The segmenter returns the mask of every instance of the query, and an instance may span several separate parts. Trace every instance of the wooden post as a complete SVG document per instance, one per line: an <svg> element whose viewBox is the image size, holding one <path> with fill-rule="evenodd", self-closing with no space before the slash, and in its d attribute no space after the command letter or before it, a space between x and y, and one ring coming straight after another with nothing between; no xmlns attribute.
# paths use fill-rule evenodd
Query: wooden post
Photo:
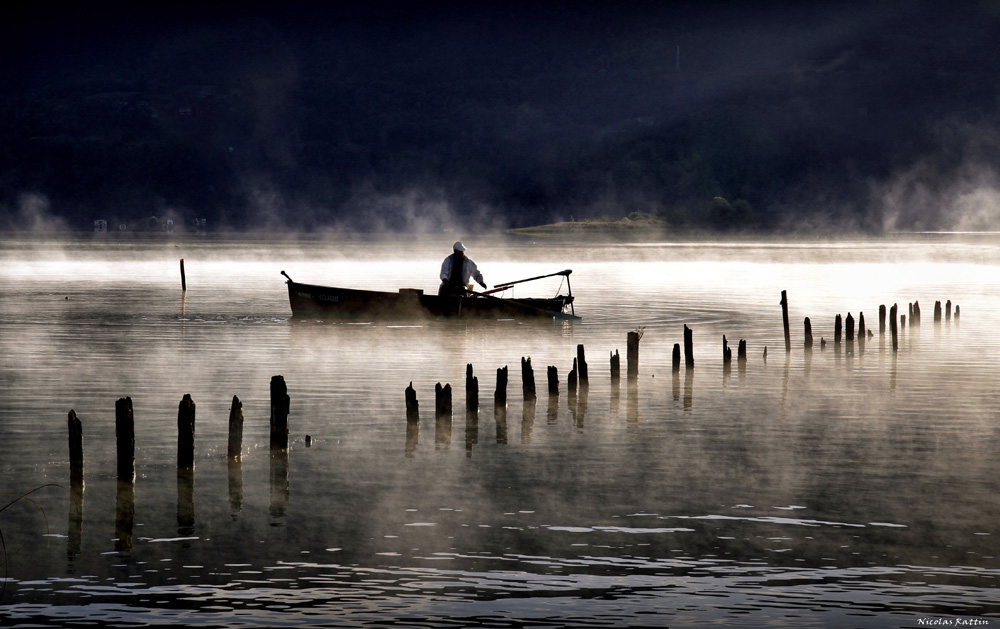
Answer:
<svg viewBox="0 0 1000 629"><path fill-rule="evenodd" d="M840 314L835 315L835 330L834 341L836 347L841 343L842 339L843 322Z"/></svg>
<svg viewBox="0 0 1000 629"><path fill-rule="evenodd" d="M523 399L530 400L536 399L536 391L534 375L530 357L521 357L522 387Z"/></svg>
<svg viewBox="0 0 1000 629"><path fill-rule="evenodd" d="M731 349L728 345L727 337L723 334L723 363L725 367L731 365L732 359L732 353Z"/></svg>
<svg viewBox="0 0 1000 629"><path fill-rule="evenodd" d="M951 317L952 305L950 298L946 303L945 317L946 321L950 321Z"/></svg>
<svg viewBox="0 0 1000 629"><path fill-rule="evenodd" d="M184 260L182 257L180 260L180 271L182 286L182 291L186 292L186 278L184 264Z"/></svg>
<svg viewBox="0 0 1000 629"><path fill-rule="evenodd" d="M419 405L416 394L411 381L405 391L406 409L406 414L407 422L419 422Z"/></svg>
<svg viewBox="0 0 1000 629"><path fill-rule="evenodd" d="M921 324L921 315L919 301L915 301L914 303L912 316L911 317L911 324L918 326Z"/></svg>
<svg viewBox="0 0 1000 629"><path fill-rule="evenodd" d="M738 345L738 364L742 367L746 365L747 359L747 346L745 340L741 339Z"/></svg>
<svg viewBox="0 0 1000 629"><path fill-rule="evenodd" d="M478 378L473 375L473 365L469 363L466 370L466 411L477 411L479 408L479 395Z"/></svg>
<svg viewBox="0 0 1000 629"><path fill-rule="evenodd" d="M610 364L611 378L613 383L620 381L620 358L618 350L614 350L616 351L610 355Z"/></svg>
<svg viewBox="0 0 1000 629"><path fill-rule="evenodd" d="M782 289L780 303L782 307L782 313L784 334L784 338L786 353L790 353L791 349L790 338L787 292Z"/></svg>
<svg viewBox="0 0 1000 629"><path fill-rule="evenodd" d="M196 406L190 394L185 394L179 405L177 420L178 433L177 452L177 468L194 468L195 422L195 414Z"/></svg>
<svg viewBox="0 0 1000 629"><path fill-rule="evenodd" d="M862 352L864 351L865 343L865 322L863 312L859 312L858 325L858 333L857 335L859 343L859 351Z"/></svg>
<svg viewBox="0 0 1000 629"><path fill-rule="evenodd" d="M627 337L627 380L636 380L638 377L639 353L639 343L641 336L640 332L636 330L628 332Z"/></svg>
<svg viewBox="0 0 1000 629"><path fill-rule="evenodd" d="M853 342L855 339L855 320L852 314L848 313L846 320L846 340L849 342Z"/></svg>
<svg viewBox="0 0 1000 629"><path fill-rule="evenodd" d="M558 395L559 393L558 370L556 366L550 366L547 367L548 391L550 395Z"/></svg>
<svg viewBox="0 0 1000 629"><path fill-rule="evenodd" d="M589 384L588 367L585 359L584 344L577 344L577 368L578 380L581 387Z"/></svg>
<svg viewBox="0 0 1000 629"><path fill-rule="evenodd" d="M135 456L134 419L132 401L130 397L117 399L115 410L116 414L115 427L117 450L117 478L121 481L132 482L135 478Z"/></svg>
<svg viewBox="0 0 1000 629"><path fill-rule="evenodd" d="M813 345L813 338L810 317L805 317L804 322L804 347L807 349L811 349Z"/></svg>
<svg viewBox="0 0 1000 629"><path fill-rule="evenodd" d="M942 306L941 301L936 301L934 311L934 323L940 323L942 319Z"/></svg>
<svg viewBox="0 0 1000 629"><path fill-rule="evenodd" d="M685 362L686 369L694 369L693 342L693 332L685 323L684 328L684 340Z"/></svg>
<svg viewBox="0 0 1000 629"><path fill-rule="evenodd" d="M452 413L452 389L450 384L446 384L436 383L435 388L435 409L436 417L451 417Z"/></svg>
<svg viewBox="0 0 1000 629"><path fill-rule="evenodd" d="M507 400L508 368L509 367L505 366L502 368L498 368L497 371L496 388L494 396L494 400L495 406L506 408Z"/></svg>
<svg viewBox="0 0 1000 629"><path fill-rule="evenodd" d="M897 305L895 303L890 309L890 319L889 323L891 336L892 348L894 352L898 351L897 309Z"/></svg>
<svg viewBox="0 0 1000 629"><path fill-rule="evenodd" d="M960 316L960 309L959 305L955 304L954 318L956 322L957 322Z"/></svg>
<svg viewBox="0 0 1000 629"><path fill-rule="evenodd" d="M910 327L913 327L914 323L914 306L911 301L908 305L908 315L910 323Z"/></svg>
<svg viewBox="0 0 1000 629"><path fill-rule="evenodd" d="M83 484L84 478L83 441L82 422L72 408L68 413L68 431L70 467L70 478L72 486L78 486Z"/></svg>
<svg viewBox="0 0 1000 629"><path fill-rule="evenodd" d="M275 450L286 450L288 446L288 428L287 421L290 410L290 398L287 394L287 387L282 375L276 375L271 378L270 385L270 449Z"/></svg>
<svg viewBox="0 0 1000 629"><path fill-rule="evenodd" d="M886 305L880 305L879 310L879 330L880 336L884 336L886 328Z"/></svg>
<svg viewBox="0 0 1000 629"><path fill-rule="evenodd" d="M231 459L237 459L241 458L242 448L242 438L244 418L242 402L234 395L232 401L229 418L229 434L227 452L227 457Z"/></svg>
<svg viewBox="0 0 1000 629"><path fill-rule="evenodd" d="M568 376L568 391L572 394L577 391L578 378L577 371L577 360L575 357L573 360L573 367Z"/></svg>
<svg viewBox="0 0 1000 629"><path fill-rule="evenodd" d="M675 373L679 373L680 369L681 357L681 348L679 343L675 343L673 347L672 356L672 371Z"/></svg>

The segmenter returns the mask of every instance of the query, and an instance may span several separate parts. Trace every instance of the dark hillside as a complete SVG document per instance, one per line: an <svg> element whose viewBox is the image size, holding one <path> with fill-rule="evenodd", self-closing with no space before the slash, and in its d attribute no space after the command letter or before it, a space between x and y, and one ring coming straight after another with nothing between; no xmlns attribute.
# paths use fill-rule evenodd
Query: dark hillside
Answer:
<svg viewBox="0 0 1000 629"><path fill-rule="evenodd" d="M61 225L88 230L97 217L134 226L154 215L187 224L204 217L210 228L274 228L440 229L446 226L511 227L578 218L619 218L636 210L659 215L675 226L782 229L818 226L868 229L990 227L1000 212L981 208L996 198L996 130L1000 104L1000 9L990 2L740 3L340 3L217 3L201 9L155 4L126 10L38 1L25 8L4 9L0 106L0 228Z"/></svg>

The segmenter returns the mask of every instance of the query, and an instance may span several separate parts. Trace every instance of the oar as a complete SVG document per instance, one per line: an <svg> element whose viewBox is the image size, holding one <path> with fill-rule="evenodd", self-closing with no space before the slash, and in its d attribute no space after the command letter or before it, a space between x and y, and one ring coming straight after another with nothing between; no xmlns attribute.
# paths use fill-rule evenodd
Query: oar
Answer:
<svg viewBox="0 0 1000 629"><path fill-rule="evenodd" d="M561 312L554 311L524 303L513 299L502 299L486 293L482 293L466 289L467 293L473 295L495 300L508 304L513 304L519 307L544 313L556 318L565 319L581 319L581 317Z"/></svg>
<svg viewBox="0 0 1000 629"><path fill-rule="evenodd" d="M568 269L558 272L514 281L497 284L493 290L486 292L489 293L498 290L502 290L513 285L559 275L568 276L572 273L572 270Z"/></svg>

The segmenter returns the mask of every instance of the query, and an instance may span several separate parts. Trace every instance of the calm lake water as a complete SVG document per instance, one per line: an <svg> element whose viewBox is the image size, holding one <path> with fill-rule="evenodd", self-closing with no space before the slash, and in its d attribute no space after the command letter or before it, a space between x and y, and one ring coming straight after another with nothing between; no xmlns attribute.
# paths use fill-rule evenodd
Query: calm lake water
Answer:
<svg viewBox="0 0 1000 629"><path fill-rule="evenodd" d="M0 528L7 557L0 594L0 626L251 626L912 627L1000 622L1000 235L904 235L882 239L739 241L566 245L467 237L466 242L490 285L570 268L579 321L293 322L281 270L300 282L380 289L436 288L439 266L455 237L426 241L72 240L49 242L6 237L0 244L0 492ZM137 478L133 486L116 483L115 401L128 395L134 403ZM269 382L282 374L291 399L287 453L269 449ZM194 478L177 473L177 408L185 393L197 404ZM86 489L71 492L66 416L72 408L83 420ZM921 325L900 327L897 353L879 332L878 306L898 304L902 315L917 301ZM232 396L242 400L245 418L242 459L236 464L225 457ZM865 344L834 344L834 317L849 314L875 333ZM672 374L672 346L683 343L685 324L693 331L695 368ZM590 386L571 393L566 381L579 345L585 346ZM631 386L625 379L627 334L640 329L639 376ZM452 421L434 419L435 384L453 386ZM531 357L539 397L533 404L521 398L521 357ZM465 412L466 364L479 378L481 408L472 416ZM562 277L517 286L514 296L555 295ZM493 408L497 369L510 369L507 409ZM420 424L407 424L404 391L411 381L420 403ZM788 293L792 352L785 354L780 291ZM950 300L960 314L934 323L934 304ZM559 368L560 394L550 397L545 382L547 365ZM610 354L621 353L622 384L610 380ZM810 317L816 346L803 349L803 318ZM723 334L734 351L730 369L722 363ZM740 339L748 344L745 367L735 357ZM179 259L185 259L187 292L181 293Z"/></svg>

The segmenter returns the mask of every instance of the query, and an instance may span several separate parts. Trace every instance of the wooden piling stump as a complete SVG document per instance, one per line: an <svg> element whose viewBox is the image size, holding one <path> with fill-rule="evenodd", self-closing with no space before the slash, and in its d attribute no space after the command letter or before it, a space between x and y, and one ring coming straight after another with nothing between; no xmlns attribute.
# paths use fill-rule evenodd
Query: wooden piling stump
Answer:
<svg viewBox="0 0 1000 629"><path fill-rule="evenodd" d="M578 382L577 367L577 360L575 357L573 360L573 367L568 376L568 391L572 394L576 393L577 389Z"/></svg>
<svg viewBox="0 0 1000 629"><path fill-rule="evenodd" d="M679 343L675 343L673 347L672 356L672 371L677 374L680 370L681 358L681 347Z"/></svg>
<svg viewBox="0 0 1000 629"><path fill-rule="evenodd" d="M577 373L580 386L584 386L589 384L588 366L585 357L584 344L577 344Z"/></svg>
<svg viewBox="0 0 1000 629"><path fill-rule="evenodd" d="M684 328L684 338L685 364L687 369L694 369L693 340L693 332L685 323Z"/></svg>
<svg viewBox="0 0 1000 629"><path fill-rule="evenodd" d="M70 474L71 486L83 485L84 479L83 439L82 426L82 422L73 409L68 412L68 432L70 467Z"/></svg>
<svg viewBox="0 0 1000 629"><path fill-rule="evenodd" d="M842 316L838 313L835 317L835 329L834 342L835 346L840 345L842 340L843 324Z"/></svg>
<svg viewBox="0 0 1000 629"><path fill-rule="evenodd" d="M886 305L879 305L879 330L880 336L884 336L886 328Z"/></svg>
<svg viewBox="0 0 1000 629"><path fill-rule="evenodd" d="M620 358L618 350L615 350L610 356L610 366L611 376L612 382L620 382Z"/></svg>
<svg viewBox="0 0 1000 629"><path fill-rule="evenodd" d="M807 349L811 349L813 345L813 338L812 331L811 322L809 317L805 317L804 322L804 347Z"/></svg>
<svg viewBox="0 0 1000 629"><path fill-rule="evenodd" d="M639 371L639 342L641 338L641 331L637 330L628 332L627 337L627 380L637 380Z"/></svg>
<svg viewBox="0 0 1000 629"><path fill-rule="evenodd" d="M894 304L890 309L890 318L889 322L891 338L892 349L894 352L898 351L897 309L898 305Z"/></svg>
<svg viewBox="0 0 1000 629"><path fill-rule="evenodd" d="M270 385L270 449L286 450L288 446L288 437L289 433L287 421L290 410L290 398L287 393L287 386L282 375L276 375L271 378Z"/></svg>
<svg viewBox="0 0 1000 629"><path fill-rule="evenodd" d="M435 388L435 409L436 417L451 417L452 413L452 389L450 384L446 384L436 383Z"/></svg>
<svg viewBox="0 0 1000 629"><path fill-rule="evenodd" d="M507 400L508 368L509 367L505 366L497 369L496 388L494 398L495 406L501 406L506 408Z"/></svg>
<svg viewBox="0 0 1000 629"><path fill-rule="evenodd" d="M195 432L195 414L196 406L190 394L185 394L179 404L177 420L178 435L177 450L177 468L194 468Z"/></svg>
<svg viewBox="0 0 1000 629"><path fill-rule="evenodd" d="M855 339L855 320L852 314L848 313L846 320L846 340L849 342L853 342Z"/></svg>
<svg viewBox="0 0 1000 629"><path fill-rule="evenodd" d="M466 411L477 411L479 408L479 392L478 379L473 372L473 365L469 363L466 370Z"/></svg>
<svg viewBox="0 0 1000 629"><path fill-rule="evenodd" d="M242 403L238 397L234 395L232 401L229 418L229 427L228 438L227 457L231 459L237 459L241 457L242 449L242 439L244 419Z"/></svg>
<svg viewBox="0 0 1000 629"><path fill-rule="evenodd" d="M117 399L115 409L115 427L117 451L117 477L119 481L133 482L135 478L135 455L134 418L132 401L130 397Z"/></svg>
<svg viewBox="0 0 1000 629"><path fill-rule="evenodd" d="M780 305L782 306L782 316L783 322L784 338L786 353L790 353L791 349L788 308L787 291L782 289Z"/></svg>
<svg viewBox="0 0 1000 629"><path fill-rule="evenodd" d="M522 386L523 400L532 400L536 399L536 391L534 375L530 357L521 357Z"/></svg>
<svg viewBox="0 0 1000 629"><path fill-rule="evenodd" d="M407 422L419 422L419 404L415 390L411 381L405 391L406 409Z"/></svg>
<svg viewBox="0 0 1000 629"><path fill-rule="evenodd" d="M550 395L558 395L559 391L558 370L556 366L551 366L547 366L547 373L548 391Z"/></svg>
<svg viewBox="0 0 1000 629"><path fill-rule="evenodd" d="M745 366L747 359L747 345L745 340L741 339L738 344L738 362L741 366Z"/></svg>

